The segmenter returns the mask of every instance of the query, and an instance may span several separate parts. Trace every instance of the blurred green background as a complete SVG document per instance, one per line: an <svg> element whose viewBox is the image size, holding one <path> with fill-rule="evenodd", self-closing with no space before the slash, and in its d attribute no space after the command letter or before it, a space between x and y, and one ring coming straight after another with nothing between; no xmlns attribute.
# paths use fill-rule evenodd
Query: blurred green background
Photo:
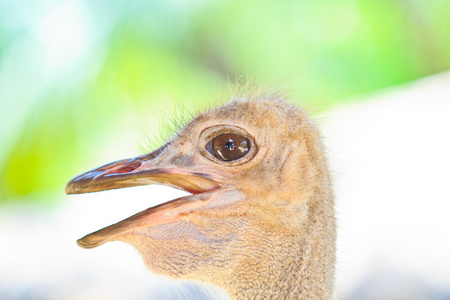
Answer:
<svg viewBox="0 0 450 300"><path fill-rule="evenodd" d="M47 203L63 192L64 185L73 175L111 159L108 153L114 152L114 144L131 143L130 139L120 140L122 129L146 132L140 127L152 123L170 103L182 99L200 105L201 101L219 92L230 81L245 77L264 83L287 82L286 86L303 102L320 111L327 110L353 97L450 69L450 0L302 0L294 1L220 0L110 1L0 0L0 203L23 203L27 201ZM134 143L127 149L139 149Z"/></svg>

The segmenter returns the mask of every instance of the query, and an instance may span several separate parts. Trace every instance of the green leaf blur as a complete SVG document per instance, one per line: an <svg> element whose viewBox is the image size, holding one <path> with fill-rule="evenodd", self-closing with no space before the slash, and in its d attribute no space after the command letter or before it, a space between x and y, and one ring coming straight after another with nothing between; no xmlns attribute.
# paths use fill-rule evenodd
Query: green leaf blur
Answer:
<svg viewBox="0 0 450 300"><path fill-rule="evenodd" d="M243 76L262 83L284 83L302 101L321 111L340 104L354 97L445 70L450 69L450 0L390 0L240 1L236 0L148 1L11 1L0 2L0 202L45 201L47 195L62 193L65 183L74 175L96 165L96 157L103 157L104 146L118 127L134 115L138 121L157 118L163 106L181 99L200 105L201 101L219 92L230 81Z"/></svg>

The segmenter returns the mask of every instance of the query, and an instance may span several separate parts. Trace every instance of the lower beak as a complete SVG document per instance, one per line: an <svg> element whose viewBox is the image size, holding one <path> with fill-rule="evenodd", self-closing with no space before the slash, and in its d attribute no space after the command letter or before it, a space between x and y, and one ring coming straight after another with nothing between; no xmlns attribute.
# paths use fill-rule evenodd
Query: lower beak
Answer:
<svg viewBox="0 0 450 300"><path fill-rule="evenodd" d="M160 161L156 162L155 158L161 150L158 150L152 153L130 159L120 160L97 168L77 176L68 182L65 189L67 194L74 194L94 192L113 189L158 183L184 190L193 194L189 196L176 199L166 203L145 210L120 222L90 234L77 241L78 245L84 248L93 248L113 239L119 235L128 233L139 228L164 224L181 221L180 215L201 209L209 204L214 198L215 191L224 187L221 183L213 179L211 175L196 172L179 166L169 165L163 165Z"/></svg>

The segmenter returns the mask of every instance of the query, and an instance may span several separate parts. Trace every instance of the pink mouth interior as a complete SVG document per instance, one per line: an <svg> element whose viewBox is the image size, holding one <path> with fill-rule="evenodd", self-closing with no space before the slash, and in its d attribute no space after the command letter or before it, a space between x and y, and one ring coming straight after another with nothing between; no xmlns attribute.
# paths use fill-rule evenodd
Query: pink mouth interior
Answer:
<svg viewBox="0 0 450 300"><path fill-rule="evenodd" d="M193 194L196 195L194 194L199 194L205 191L201 191L189 189L183 189L189 193Z"/></svg>
<svg viewBox="0 0 450 300"><path fill-rule="evenodd" d="M141 166L141 162L134 162L130 164L122 167L116 170L114 170L114 173L127 173L131 172L135 170Z"/></svg>

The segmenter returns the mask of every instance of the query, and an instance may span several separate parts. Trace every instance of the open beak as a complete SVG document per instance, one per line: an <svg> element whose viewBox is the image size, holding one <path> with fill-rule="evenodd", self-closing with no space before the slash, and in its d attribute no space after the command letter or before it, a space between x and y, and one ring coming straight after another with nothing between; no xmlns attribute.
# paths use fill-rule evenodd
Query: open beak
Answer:
<svg viewBox="0 0 450 300"><path fill-rule="evenodd" d="M110 240L114 240L119 235L126 234L139 228L165 224L184 220L179 215L185 215L208 206L217 206L211 203L217 198L217 190L224 190L225 185L211 175L196 172L191 169L165 163L158 155L165 149L161 148L151 153L129 159L121 160L108 164L79 175L70 180L66 186L65 190L67 194L74 194L94 192L113 189L157 183L167 185L190 192L192 195L176 199L148 209L134 215L122 221L90 234L77 241L78 245L84 248L91 248L96 247Z"/></svg>

